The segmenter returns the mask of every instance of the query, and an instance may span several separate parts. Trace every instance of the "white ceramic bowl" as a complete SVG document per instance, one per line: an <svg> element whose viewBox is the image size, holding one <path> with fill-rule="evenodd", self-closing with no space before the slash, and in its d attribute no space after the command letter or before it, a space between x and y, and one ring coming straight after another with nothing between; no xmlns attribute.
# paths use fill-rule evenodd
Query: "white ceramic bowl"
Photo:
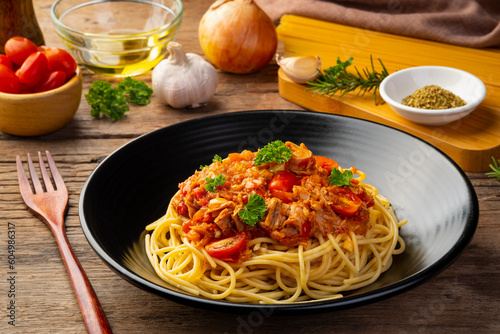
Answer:
<svg viewBox="0 0 500 334"><path fill-rule="evenodd" d="M468 115L482 102L486 94L486 88L483 82L475 76L465 71L449 67L435 66L422 66L405 69L395 72L383 80L380 86L380 94L387 104L388 103L393 110L402 116L416 123L427 125L443 125L455 121ZM437 110L415 108L404 105L401 103L403 99L426 85L437 85L450 91L464 100L467 104L461 107Z"/></svg>

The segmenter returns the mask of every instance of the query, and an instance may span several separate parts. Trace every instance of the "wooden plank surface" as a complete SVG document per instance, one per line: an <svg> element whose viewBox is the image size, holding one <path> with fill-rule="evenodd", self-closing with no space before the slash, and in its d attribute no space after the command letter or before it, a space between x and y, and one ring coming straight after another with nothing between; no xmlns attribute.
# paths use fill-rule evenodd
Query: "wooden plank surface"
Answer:
<svg viewBox="0 0 500 334"><path fill-rule="evenodd" d="M351 57L355 58L353 64L360 69L370 67L370 56L373 56L376 69L380 71L381 67L376 58L380 58L390 73L409 67L430 65L454 67L474 74L485 83L487 90L486 98L480 106L466 118L441 126L427 126L414 123L397 114L386 104L375 105L372 95L359 96L355 94L348 94L341 98L322 96L311 91L306 91L307 85L297 84L288 79L282 71L279 72L279 92L282 97L298 105L311 110L352 116L367 119L394 127L413 134L433 144L444 151L465 170L475 172L488 170L492 155L500 158L500 54L498 49L473 49L360 29L290 15L282 18L278 31L284 46L284 56L315 55L321 57L324 69L336 64L337 56L343 61Z"/></svg>
<svg viewBox="0 0 500 334"><path fill-rule="evenodd" d="M157 296L133 286L119 277L102 262L85 239L78 217L78 203L83 184L92 171L107 155L137 136L168 125L202 116L252 109L304 109L280 97L278 90L277 65L273 62L258 74L245 76L219 73L220 83L214 98L206 107L190 110L175 110L159 104L154 98L150 106L131 108L125 119L114 123L107 120L95 120L90 115L90 108L83 99L74 120L60 131L47 136L23 138L0 134L0 333L38 334L61 333L86 333L85 326L54 239L46 226L26 210L19 194L15 165L15 155L47 149L51 151L68 188L70 198L66 223L69 240L88 275L108 317L114 333L204 333L449 333L492 333L500 331L499 311L500 307L500 227L498 220L500 213L500 184L481 173L467 173L477 193L481 212L478 229L470 246L456 262L432 280L399 296L358 308L337 312L278 318L258 313L247 315L224 314L215 310L194 309ZM188 52L202 54L197 39L197 24L210 3L202 0L185 0L185 17L178 39ZM10 270L7 260L8 227L14 225L16 239L15 268L15 326L8 325L9 310ZM62 46L50 22L49 11L52 0L34 0L34 6L48 46ZM95 79L103 79L84 69L84 93ZM150 83L150 72L138 78Z"/></svg>

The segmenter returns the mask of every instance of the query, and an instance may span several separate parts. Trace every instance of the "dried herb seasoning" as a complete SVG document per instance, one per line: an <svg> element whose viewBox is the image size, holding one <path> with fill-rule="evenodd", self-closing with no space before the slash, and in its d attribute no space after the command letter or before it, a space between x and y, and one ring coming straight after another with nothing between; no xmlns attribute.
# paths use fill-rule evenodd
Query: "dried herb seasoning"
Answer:
<svg viewBox="0 0 500 334"><path fill-rule="evenodd" d="M466 102L461 98L448 90L444 89L437 85L428 85L424 87L419 89L418 89L412 94L403 99L402 104L408 106L423 109L447 109L459 107L466 105Z"/></svg>

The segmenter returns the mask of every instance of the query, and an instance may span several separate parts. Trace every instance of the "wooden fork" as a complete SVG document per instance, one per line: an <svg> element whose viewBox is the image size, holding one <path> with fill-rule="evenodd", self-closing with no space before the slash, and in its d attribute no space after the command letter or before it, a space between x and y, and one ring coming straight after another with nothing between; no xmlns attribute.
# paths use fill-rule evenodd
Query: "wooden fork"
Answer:
<svg viewBox="0 0 500 334"><path fill-rule="evenodd" d="M64 226L64 218L68 203L68 193L63 180L49 151L45 151L52 179L49 175L40 152L38 152L39 166L42 181L37 177L37 172L29 154L27 156L27 161L31 184L25 172L20 156L16 156L17 170L21 195L29 210L36 216L46 223L54 235L67 270L87 328L88 333L112 333L109 323L95 292L90 282L69 243Z"/></svg>

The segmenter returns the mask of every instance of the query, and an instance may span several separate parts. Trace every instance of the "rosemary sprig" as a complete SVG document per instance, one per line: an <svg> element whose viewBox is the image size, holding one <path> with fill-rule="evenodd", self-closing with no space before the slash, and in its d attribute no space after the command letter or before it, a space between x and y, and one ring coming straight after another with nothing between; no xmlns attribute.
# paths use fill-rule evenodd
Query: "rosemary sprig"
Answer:
<svg viewBox="0 0 500 334"><path fill-rule="evenodd" d="M500 181L500 170L499 163L500 165L500 160L499 158L498 163L493 156L492 158L493 162L494 163L489 165L489 167L494 171L485 173L485 175L489 177L496 178L497 181Z"/></svg>
<svg viewBox="0 0 500 334"><path fill-rule="evenodd" d="M373 90L375 104L377 105L377 93L379 86L383 79L389 75L389 74L381 60L378 59L382 67L382 71L380 73L375 70L372 57L370 55L371 71L367 69L363 69L362 73L355 67L356 74L347 72L347 67L351 65L353 61L352 57L343 63L338 57L337 60L337 65L328 68L323 71L320 70L321 75L314 81L307 82L307 84L311 86L305 90L313 90L317 93L331 97L340 92L339 97L343 97L345 94L359 89L358 95L363 95L367 92Z"/></svg>

